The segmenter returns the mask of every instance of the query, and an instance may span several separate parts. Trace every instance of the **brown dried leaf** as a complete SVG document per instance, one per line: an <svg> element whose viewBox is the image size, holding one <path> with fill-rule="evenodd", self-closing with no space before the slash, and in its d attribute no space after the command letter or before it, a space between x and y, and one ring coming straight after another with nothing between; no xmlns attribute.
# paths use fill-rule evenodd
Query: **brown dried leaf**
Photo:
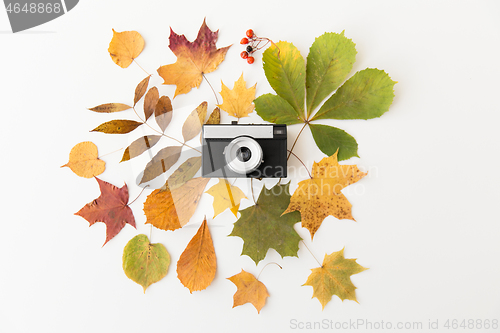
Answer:
<svg viewBox="0 0 500 333"><path fill-rule="evenodd" d="M173 110L170 98L167 96L162 96L158 101L155 108L155 119L157 123L163 132L165 131L170 122L172 118L172 110Z"/></svg>
<svg viewBox="0 0 500 333"><path fill-rule="evenodd" d="M121 162L130 160L130 159L138 156L144 152L152 147L160 140L161 136L157 135L151 135L147 136L144 136L138 139L133 142L125 149Z"/></svg>
<svg viewBox="0 0 500 333"><path fill-rule="evenodd" d="M182 148L181 146L170 146L160 150L146 166L143 176L139 184L147 182L157 177L163 173L167 171L176 163L180 156Z"/></svg>
<svg viewBox="0 0 500 333"><path fill-rule="evenodd" d="M269 294L264 284L258 280L251 274L243 270L239 273L227 279L233 282L237 287L237 291L233 297L233 308L237 306L242 305L247 303L251 303L256 308L259 314L265 303L268 296L269 298Z"/></svg>
<svg viewBox="0 0 500 333"><path fill-rule="evenodd" d="M151 75L149 75L149 76L142 80L137 86L135 90L134 99L134 106L136 105L139 100L143 97L146 92L149 82Z"/></svg>
<svg viewBox="0 0 500 333"><path fill-rule="evenodd" d="M87 178L91 178L95 176L99 175L103 173L105 169L105 162L98 158L98 150L96 145L89 141L79 143L72 148L70 152L69 158L69 162L61 167L68 167L77 175L81 177Z"/></svg>
<svg viewBox="0 0 500 333"><path fill-rule="evenodd" d="M182 131L183 136L185 142L186 142L192 139L201 132L202 125L203 125L206 117L207 109L207 101L203 102L194 110L191 113L187 118L183 126Z"/></svg>
<svg viewBox="0 0 500 333"><path fill-rule="evenodd" d="M136 31L132 31L116 32L113 28L113 36L111 41L109 45L108 51L113 61L119 66L123 68L127 68L131 64L133 60L139 56L142 51L144 47L144 40L140 34Z"/></svg>
<svg viewBox="0 0 500 333"><path fill-rule="evenodd" d="M147 218L146 223L154 226L159 229L166 230L174 230L180 228L188 223L195 211L201 196L209 180L208 178L203 178L199 177L190 180L181 186L173 190L155 190L148 196L144 204L144 211Z"/></svg>
<svg viewBox="0 0 500 333"><path fill-rule="evenodd" d="M198 231L194 237L193 237L180 257L177 264L177 271L178 277L182 284L192 292L206 289L214 279L216 271L216 258L213 243L207 223L205 218Z"/></svg>
<svg viewBox="0 0 500 333"><path fill-rule="evenodd" d="M145 120L149 119L154 112L159 99L159 92L157 88L158 87L154 87L150 88L145 97L144 104L144 108Z"/></svg>
<svg viewBox="0 0 500 333"><path fill-rule="evenodd" d="M104 104L91 108L88 109L95 112L104 113L109 113L118 112L130 109L132 107L125 104L119 103L106 103L108 104Z"/></svg>
<svg viewBox="0 0 500 333"><path fill-rule="evenodd" d="M102 132L108 134L123 134L128 133L132 131L143 123L135 121L129 120L111 120L100 125L91 131L94 132Z"/></svg>

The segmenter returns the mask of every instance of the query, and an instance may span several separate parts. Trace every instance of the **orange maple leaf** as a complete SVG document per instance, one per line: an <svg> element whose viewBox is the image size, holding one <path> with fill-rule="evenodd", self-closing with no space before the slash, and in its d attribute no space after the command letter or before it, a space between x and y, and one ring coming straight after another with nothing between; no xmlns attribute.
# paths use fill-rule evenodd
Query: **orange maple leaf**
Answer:
<svg viewBox="0 0 500 333"><path fill-rule="evenodd" d="M189 42L184 35L178 35L171 28L171 33L169 39L170 42L169 47L177 57L177 61L173 64L161 66L157 71L160 76L164 79L164 84L172 84L176 85L175 97L180 94L185 94L195 87L199 87L203 78L203 74L209 73L214 71L224 59L227 52L230 46L225 47L218 49L216 47L216 42L218 38L218 30L214 32L209 29L204 19L204 21L194 42Z"/></svg>

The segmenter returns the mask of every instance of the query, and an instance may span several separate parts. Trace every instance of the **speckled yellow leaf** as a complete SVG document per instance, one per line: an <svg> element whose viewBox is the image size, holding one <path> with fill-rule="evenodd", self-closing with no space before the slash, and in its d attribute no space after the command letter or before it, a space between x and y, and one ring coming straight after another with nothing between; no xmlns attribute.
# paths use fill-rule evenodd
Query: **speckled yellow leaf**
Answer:
<svg viewBox="0 0 500 333"><path fill-rule="evenodd" d="M247 303L251 303L256 308L259 314L265 303L268 296L269 298L269 294L264 284L255 278L255 276L243 270L239 273L227 279L232 282L237 286L237 290L233 297L233 308L237 306L242 305Z"/></svg>
<svg viewBox="0 0 500 333"><path fill-rule="evenodd" d="M212 195L214 198L213 204L214 212L214 218L227 209L230 209L232 213L236 216L240 205L240 201L246 197L242 191L238 187L230 185L226 179L219 179L219 183L213 186L208 190L205 193Z"/></svg>
<svg viewBox="0 0 500 333"><path fill-rule="evenodd" d="M96 145L91 142L88 141L79 143L73 147L70 153L69 158L69 162L61 167L68 167L76 174L81 177L87 178L91 178L95 176L99 175L103 173L105 169L105 162L98 158L98 150Z"/></svg>
<svg viewBox="0 0 500 333"><path fill-rule="evenodd" d="M221 95L223 99L223 104L217 106L228 113L228 114L237 118L246 117L254 110L255 106L253 102L255 98L256 84L250 88L246 88L246 83L243 78L243 73L235 83L233 88L231 91L222 81L222 88Z"/></svg>
<svg viewBox="0 0 500 333"><path fill-rule="evenodd" d="M337 295L342 300L349 299L357 302L355 291L356 288L351 281L350 276L361 272L367 269L356 263L356 259L345 259L344 254L344 249L329 255L326 254L321 267L312 269L312 272L304 285L312 286L314 291L313 296L319 300L323 308L331 299L333 295Z"/></svg>
<svg viewBox="0 0 500 333"><path fill-rule="evenodd" d="M291 198L290 203L287 209L283 214L299 210L301 212L302 226L309 230L312 238L321 225L323 221L327 216L331 215L339 219L347 219L354 220L351 213L351 209L352 205L342 193L341 190L347 186L356 182L367 175L358 169L356 165L339 165L337 159L338 150L333 156L323 158L319 163L314 163L312 169L312 178L299 182L298 186Z"/></svg>
<svg viewBox="0 0 500 333"><path fill-rule="evenodd" d="M139 56L142 51L144 47L144 40L140 34L136 31L132 31L116 32L113 28L113 37L109 45L108 51L113 61L119 66L123 68L127 68L131 64L133 60Z"/></svg>

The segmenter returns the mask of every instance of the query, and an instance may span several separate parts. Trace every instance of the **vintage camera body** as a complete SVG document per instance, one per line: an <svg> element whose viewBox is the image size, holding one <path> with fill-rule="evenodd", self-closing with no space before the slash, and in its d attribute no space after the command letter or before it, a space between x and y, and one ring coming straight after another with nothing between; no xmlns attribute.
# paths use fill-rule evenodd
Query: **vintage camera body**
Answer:
<svg viewBox="0 0 500 333"><path fill-rule="evenodd" d="M286 125L264 124L233 124L204 125L202 131L202 176L209 178L215 177L224 178L287 178L287 134Z"/></svg>

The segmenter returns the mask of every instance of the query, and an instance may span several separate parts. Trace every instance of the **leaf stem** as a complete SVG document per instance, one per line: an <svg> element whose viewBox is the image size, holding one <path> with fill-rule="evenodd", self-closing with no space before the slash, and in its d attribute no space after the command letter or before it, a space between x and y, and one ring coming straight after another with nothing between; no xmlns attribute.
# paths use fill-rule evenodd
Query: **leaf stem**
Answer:
<svg viewBox="0 0 500 333"><path fill-rule="evenodd" d="M302 160L294 153L290 150L288 150L290 153L291 154L299 160L300 162L304 167L308 173L310 178L312 179L313 178L311 174Z"/></svg>
<svg viewBox="0 0 500 333"><path fill-rule="evenodd" d="M305 122L304 125L299 132L290 150L289 149L290 154L288 155L287 160L287 162L289 158L292 153L293 150L301 134L304 129L308 124L308 122Z"/></svg>
<svg viewBox="0 0 500 333"><path fill-rule="evenodd" d="M98 156L99 159L105 156L115 153L124 149L125 148L121 148L119 149L118 149L114 151Z"/></svg>
<svg viewBox="0 0 500 333"><path fill-rule="evenodd" d="M316 261L320 267L324 267L323 266L319 261L314 255L310 249L309 249L307 245L304 241L304 240L301 239L301 241L307 249L312 256Z"/></svg>
<svg viewBox="0 0 500 333"><path fill-rule="evenodd" d="M152 75L150 74L141 66L140 65L135 59L133 59L134 63L142 70L147 74L150 76Z"/></svg>
<svg viewBox="0 0 500 333"><path fill-rule="evenodd" d="M141 195L144 191L149 185L146 185L135 199L131 202L126 205L129 206L135 202Z"/></svg>
<svg viewBox="0 0 500 333"><path fill-rule="evenodd" d="M182 145L194 150L201 154L201 151L193 147L192 147L184 142L182 142L173 137L167 135L162 132L161 132L154 128L141 118L134 107L133 108L133 109L136 115L140 120L142 123L146 125L151 129L157 133L165 137L173 140L176 141Z"/></svg>
<svg viewBox="0 0 500 333"><path fill-rule="evenodd" d="M254 200L255 205L257 205L257 203L255 199L254 191L253 186L253 178L250 178L251 182L250 183L252 184L250 184L252 196L253 202Z"/></svg>
<svg viewBox="0 0 500 333"><path fill-rule="evenodd" d="M259 280L259 278L263 271L268 265L273 264L277 265L281 270L282 268L282 266L275 262L271 262L269 263L268 263L264 266L259 274L256 279Z"/></svg>
<svg viewBox="0 0 500 333"><path fill-rule="evenodd" d="M210 87L214 94L216 102L217 105L221 104L219 103L217 95L213 87L206 77L204 73L202 75L203 77L206 81Z"/></svg>

